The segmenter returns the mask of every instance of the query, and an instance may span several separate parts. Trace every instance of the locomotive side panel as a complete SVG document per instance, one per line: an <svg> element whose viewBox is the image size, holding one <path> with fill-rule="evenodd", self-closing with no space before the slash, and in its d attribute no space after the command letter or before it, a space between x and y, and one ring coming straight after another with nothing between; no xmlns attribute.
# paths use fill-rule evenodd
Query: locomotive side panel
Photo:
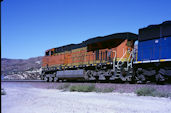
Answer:
<svg viewBox="0 0 171 113"><path fill-rule="evenodd" d="M160 41L161 41L160 52L161 50L160 55L161 59L171 59L171 51L170 53L171 49L171 37L164 37L166 38L161 38Z"/></svg>

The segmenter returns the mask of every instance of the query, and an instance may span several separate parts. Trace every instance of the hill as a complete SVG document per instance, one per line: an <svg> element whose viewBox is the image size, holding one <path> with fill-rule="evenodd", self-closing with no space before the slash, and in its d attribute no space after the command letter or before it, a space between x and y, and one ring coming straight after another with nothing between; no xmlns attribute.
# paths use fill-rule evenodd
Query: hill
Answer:
<svg viewBox="0 0 171 113"><path fill-rule="evenodd" d="M13 59L1 58L1 74L4 75L4 79L39 79L40 72L41 72L42 56L38 56L40 57L35 57L27 59Z"/></svg>

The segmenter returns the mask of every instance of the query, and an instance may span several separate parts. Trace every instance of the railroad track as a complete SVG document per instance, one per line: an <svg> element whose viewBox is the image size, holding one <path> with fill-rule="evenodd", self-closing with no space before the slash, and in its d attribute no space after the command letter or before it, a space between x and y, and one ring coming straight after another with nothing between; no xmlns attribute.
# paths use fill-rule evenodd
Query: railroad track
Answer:
<svg viewBox="0 0 171 113"><path fill-rule="evenodd" d="M74 83L72 84L77 83L89 83L104 84L130 84L134 85L132 84L136 85L140 85L141 84L133 83L126 82L114 81L66 81L52 82L48 82L44 80L1 80L1 82L40 82L44 83L42 82L50 84L53 83L51 84L60 83ZM171 83L157 84L154 82L148 82L150 83L146 83L146 85L151 85L149 84L154 85L171 85Z"/></svg>
<svg viewBox="0 0 171 113"><path fill-rule="evenodd" d="M47 82L44 80L1 80L1 82Z"/></svg>

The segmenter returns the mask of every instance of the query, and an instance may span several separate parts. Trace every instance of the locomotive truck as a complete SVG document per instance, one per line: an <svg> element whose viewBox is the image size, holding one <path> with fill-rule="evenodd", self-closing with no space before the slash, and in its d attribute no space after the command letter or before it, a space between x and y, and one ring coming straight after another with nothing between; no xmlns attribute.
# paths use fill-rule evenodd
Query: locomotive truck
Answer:
<svg viewBox="0 0 171 113"><path fill-rule="evenodd" d="M45 55L42 60L42 72L41 79L51 82L53 81L55 82L61 80L74 80L78 81L82 80L87 81L115 81L132 82L145 83L148 81L162 82L169 81L171 76L171 31L171 21L166 21L161 24L155 25L151 25L147 27L139 29L139 35L132 33L128 32L111 34L111 35L97 37L89 39L78 44L71 44L55 48L50 49L45 51ZM138 51L134 49L134 44L137 39L138 41Z"/></svg>

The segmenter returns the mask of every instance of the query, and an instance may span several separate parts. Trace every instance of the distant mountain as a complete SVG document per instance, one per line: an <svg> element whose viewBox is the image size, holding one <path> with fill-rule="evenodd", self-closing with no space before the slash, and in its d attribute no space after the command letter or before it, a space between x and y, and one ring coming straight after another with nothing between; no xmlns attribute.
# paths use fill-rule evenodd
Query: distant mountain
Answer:
<svg viewBox="0 0 171 113"><path fill-rule="evenodd" d="M4 78L9 79L38 79L40 74L42 61L42 56L38 56L40 57L35 57L27 59L13 59L1 58L1 74L4 75Z"/></svg>

